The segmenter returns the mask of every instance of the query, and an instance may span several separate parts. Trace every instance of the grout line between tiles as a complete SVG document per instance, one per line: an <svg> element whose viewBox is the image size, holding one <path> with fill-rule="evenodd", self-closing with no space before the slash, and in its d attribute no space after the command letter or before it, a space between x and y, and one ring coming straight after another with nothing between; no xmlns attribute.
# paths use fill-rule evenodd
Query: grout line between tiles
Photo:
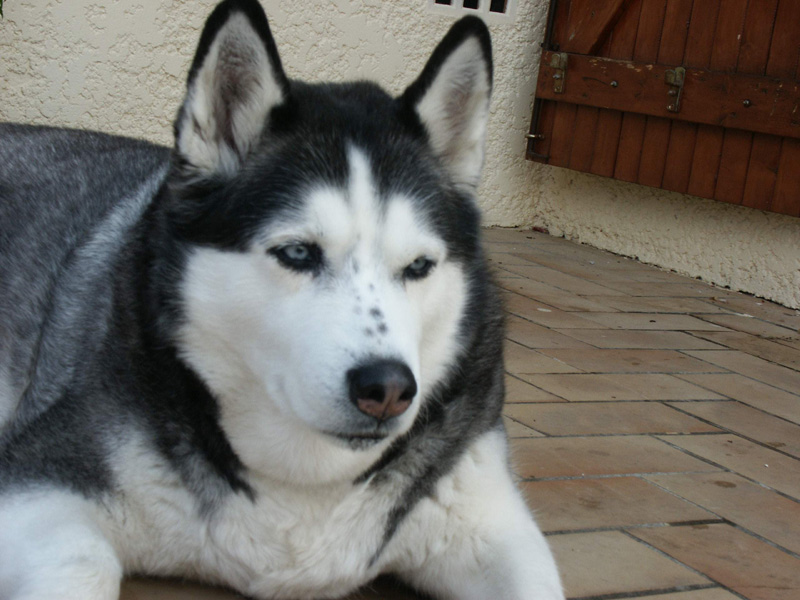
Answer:
<svg viewBox="0 0 800 600"><path fill-rule="evenodd" d="M796 331L790 328L752 315L747 315L754 321L781 328L786 329L788 332L797 333ZM696 317L705 322L725 328L761 339L767 339L767 338L731 327L727 326L721 326L701 317ZM743 316L743 313L739 312L731 311L731 316ZM715 316L710 314L707 316Z"/></svg>
<svg viewBox="0 0 800 600"><path fill-rule="evenodd" d="M679 432L661 432L657 431L645 432L621 433L591 433L569 434L551 434L541 431L547 438L558 439L587 438L634 437L638 436L642 437L659 436L691 437L694 436L712 436L731 435L728 431L690 432L683 433ZM516 403L523 404L540 405L545 403L537 402L539 403ZM552 403L550 404L563 405L565 403ZM613 403L605 402L601 404L611 404ZM531 428L529 424L525 426Z"/></svg>
<svg viewBox="0 0 800 600"><path fill-rule="evenodd" d="M714 462L707 458L701 456L681 447L671 443L660 437L653 438L661 441L669 446L703 462L710 464L725 472L732 473L750 482L758 485L774 492L787 499L791 500L796 503L800 503L800 499L790 495L749 476ZM673 473L661 473L664 474L675 474ZM644 474L649 475L649 473Z"/></svg>
<svg viewBox="0 0 800 600"><path fill-rule="evenodd" d="M737 375L744 378L788 394L792 396L797 396L800 402L800 395L771 384L767 382L759 380L745 374L734 371L730 371L726 369L727 373L682 373L677 375L680 379L680 375L711 374L716 374L720 375L731 374ZM709 387L701 384L692 382L688 380L683 380L687 382L712 392L722 395L727 395L723 393L716 391Z"/></svg>
<svg viewBox="0 0 800 600"><path fill-rule="evenodd" d="M506 402L507 405L528 404L562 406L567 404L580 406L583 405L609 405L620 404L643 403L653 404L656 403L676 403L685 404L708 403L733 403L738 401L727 398L713 399L681 399L677 400L667 399L622 399L600 400L571 400L562 398L562 401L548 400L544 400L524 402L516 401ZM790 424L796 425L794 422L786 421ZM749 405L744 405L749 408Z"/></svg>
<svg viewBox="0 0 800 600"><path fill-rule="evenodd" d="M558 481L585 480L648 476L667 475L681 475L710 474L717 473L719 469L711 471L674 471L656 472L613 474L570 475L546 477L535 477L521 478L521 481L529 483L537 482ZM725 468L724 472L731 472Z"/></svg>
<svg viewBox="0 0 800 600"><path fill-rule="evenodd" d="M517 375L506 370L504 373L509 376L510 376L516 380L533 387L538 390L548 394L550 394L557 398L561 399L568 402L568 400L559 395L549 391L521 378Z"/></svg>
<svg viewBox="0 0 800 600"><path fill-rule="evenodd" d="M579 375L583 374L592 375L668 375L676 376L685 375L719 375L738 374L722 367L716 367L723 370L705 371L603 371L585 371L581 370L577 373L552 372L518 373L518 375L538 376L541 375ZM553 350L553 348L541 349L533 349L525 346L525 348L535 351L545 357L562 362L572 368L580 368L543 353L539 350ZM663 351L666 352L681 352L676 350ZM513 342L518 344L520 342Z"/></svg>
<svg viewBox="0 0 800 600"><path fill-rule="evenodd" d="M718 585L724 587L726 590L729 589L720 582L713 579L708 575L686 564L678 559L654 546L646 541L639 538L632 534L626 529L621 529L620 533L641 544L661 555L693 572Z"/></svg>
<svg viewBox="0 0 800 600"><path fill-rule="evenodd" d="M682 586L676 586L668 588L630 592L622 592L578 597L569 596L567 600L620 600L641 598L659 595L678 593L710 589L727 589L719 585L713 584L702 584ZM744 598L743 596L736 594L737 597Z"/></svg>
<svg viewBox="0 0 800 600"><path fill-rule="evenodd" d="M713 582L718 586L729 592L739 598L746 600L750 600L745 596L735 591L723 583L714 579L709 575L699 571L693 567L689 566L667 553L647 542L638 538L627 531L623 529L622 533L641 543L651 549L677 563L682 565L700 575Z"/></svg>
<svg viewBox="0 0 800 600"><path fill-rule="evenodd" d="M800 558L800 554L777 543L748 528L743 526L716 512L712 509L687 498L661 485L642 476L638 476L639 478L669 494L716 516L723 522L771 546L796 558ZM681 523L677 523L672 526L681 526L686 524Z"/></svg>
<svg viewBox="0 0 800 600"><path fill-rule="evenodd" d="M705 418L695 415L676 406L664 403L664 406L671 408L682 414L692 417L700 421L718 428L722 429L728 433L735 435L761 447L785 456L796 461L800 461L800 457L784 451L779 448L776 448L749 436L741 432L736 431ZM732 401L749 408L749 405L734 400ZM790 421L785 422L796 425Z"/></svg>
<svg viewBox="0 0 800 600"><path fill-rule="evenodd" d="M724 519L725 522L736 529L768 545L797 559L800 559L800 554L789 549L749 529L727 519Z"/></svg>
<svg viewBox="0 0 800 600"><path fill-rule="evenodd" d="M677 445L669 442L659 437L653 438L656 439L671 447L696 459L716 467L727 472L732 472L740 476L741 474L730 469L707 458L701 456Z"/></svg>
<svg viewBox="0 0 800 600"><path fill-rule="evenodd" d="M504 413L503 412L503 417L508 419L514 422L523 427L541 435L542 436L547 436L547 434L532 427ZM518 437L516 438L509 438L512 439L530 439L523 437Z"/></svg>
<svg viewBox="0 0 800 600"><path fill-rule="evenodd" d="M625 524L613 526L573 529L543 531L545 537L574 534L584 534L608 532L616 531L621 532L628 529L649 529L671 527L725 524L729 524L725 519L720 518L716 519L710 519L652 523L634 524Z"/></svg>
<svg viewBox="0 0 800 600"><path fill-rule="evenodd" d="M797 347L792 345L790 342L797 342L797 336L799 332L794 332L796 336L777 337L763 338L788 348L793 349L797 349Z"/></svg>
<svg viewBox="0 0 800 600"><path fill-rule="evenodd" d="M703 353L704 352L726 352L737 353L766 362L775 367L786 370L793 374L800 374L800 370L794 369L748 352L738 349L716 350L691 350L687 349L678 351L686 356L718 367L728 372L733 373L752 380L769 386L792 395L798 395L793 392L761 380L756 379L738 371L717 365L698 356L687 354L687 352ZM695 373L684 373L690 375ZM696 373L700 375L705 373Z"/></svg>
<svg viewBox="0 0 800 600"><path fill-rule="evenodd" d="M504 292L521 297L565 313L572 314L576 312L587 312L585 311L566 311L555 304L556 303L542 301L532 296L524 294L518 291L501 288ZM581 295L549 283L545 283L549 286L559 290L567 295L585 297L587 295ZM517 316L526 320L532 322L523 315L509 311L506 307L504 312ZM529 277L521 276L515 277L531 281L538 281ZM619 313L623 311L616 310L609 306L609 312ZM609 327L601 326L591 329L610 329ZM587 320L587 325L595 322ZM543 327L551 328L545 325L539 324ZM602 325L598 323L596 325Z"/></svg>
<svg viewBox="0 0 800 600"><path fill-rule="evenodd" d="M734 402L763 414L779 420L791 425L800 426L800 423L795 422L779 415L776 415L760 407L751 405L744 401L733 398L727 397L723 399L715 399L705 400L701 399L687 401L690 402ZM670 402L674 403L687 402L686 400L661 400L664 402ZM725 395L719 392L714 392L720 395ZM800 402L800 397L798 397L798 402ZM699 384L693 384L701 387ZM687 383L693 383L688 381L687 381ZM715 390L708 390L713 392Z"/></svg>

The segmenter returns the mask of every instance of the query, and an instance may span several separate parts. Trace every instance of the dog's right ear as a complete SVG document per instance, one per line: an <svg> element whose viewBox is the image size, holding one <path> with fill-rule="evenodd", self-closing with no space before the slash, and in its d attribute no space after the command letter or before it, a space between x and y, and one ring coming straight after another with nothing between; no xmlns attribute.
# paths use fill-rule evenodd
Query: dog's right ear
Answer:
<svg viewBox="0 0 800 600"><path fill-rule="evenodd" d="M238 170L251 148L259 138L273 109L285 101L289 87L265 14L257 0L226 0L217 6L206 22L188 77L187 92L175 124L176 151L180 168L184 176L196 178L230 174Z"/></svg>
<svg viewBox="0 0 800 600"><path fill-rule="evenodd" d="M470 190L477 188L483 161L493 73L490 35L488 28L477 16L467 16L456 22L436 48L421 74L399 99L403 110L413 112L425 130L432 148L456 184Z"/></svg>

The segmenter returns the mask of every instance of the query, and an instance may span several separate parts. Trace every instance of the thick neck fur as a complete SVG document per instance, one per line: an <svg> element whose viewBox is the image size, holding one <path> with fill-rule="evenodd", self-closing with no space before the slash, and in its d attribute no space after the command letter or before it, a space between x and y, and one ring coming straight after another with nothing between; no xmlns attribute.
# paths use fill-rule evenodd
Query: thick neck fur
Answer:
<svg viewBox="0 0 800 600"><path fill-rule="evenodd" d="M169 235L167 223L160 209L168 191L164 186L132 234L130 242L120 256L115 286L114 319L109 333L106 351L112 359L123 360L135 368L129 388L136 391L136 397L128 399L130 409L147 422L147 426L154 434L157 448L180 473L187 487L199 494L208 486L207 478L216 479L222 487L235 492L252 493L245 477L245 469L218 423L219 408L218 401L198 376L181 359L171 336L180 313L176 296L180 263L183 259L180 247ZM127 355L120 355L116 347L122 347ZM133 282L145 282L138 289Z"/></svg>

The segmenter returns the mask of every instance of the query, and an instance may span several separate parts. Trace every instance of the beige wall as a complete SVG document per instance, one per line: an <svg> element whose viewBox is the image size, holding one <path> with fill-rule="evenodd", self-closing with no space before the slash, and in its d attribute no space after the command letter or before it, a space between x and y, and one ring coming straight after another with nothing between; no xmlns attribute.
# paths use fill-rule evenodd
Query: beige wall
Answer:
<svg viewBox="0 0 800 600"><path fill-rule="evenodd" d="M800 308L800 220L774 215L529 163L522 160L546 11L546 0L520 0L515 22L491 25L495 48L496 80L482 198L486 224L545 226L551 232ZM171 143L171 122L181 98L184 78L200 29L215 0L5 0L5 20L0 21L0 119L75 126L134 135L167 144ZM436 41L444 34L452 19L428 12L426 0L263 0L289 76L311 80L361 78L375 79L393 92L400 92L418 73Z"/></svg>

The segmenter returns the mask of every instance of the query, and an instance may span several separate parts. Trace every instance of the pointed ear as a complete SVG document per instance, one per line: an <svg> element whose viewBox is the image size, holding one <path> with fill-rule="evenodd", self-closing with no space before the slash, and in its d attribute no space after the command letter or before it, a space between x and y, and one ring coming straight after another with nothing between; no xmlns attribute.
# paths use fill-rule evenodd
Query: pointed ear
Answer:
<svg viewBox="0 0 800 600"><path fill-rule="evenodd" d="M272 109L286 100L289 86L264 12L257 0L224 0L212 13L206 23L188 77L187 92L175 124L176 151L183 175L192 178L235 172L260 136Z"/></svg>
<svg viewBox="0 0 800 600"><path fill-rule="evenodd" d="M426 130L431 146L448 170L455 183L473 189L478 186L484 155L484 146L492 82L492 64L490 35L486 25L478 17L466 17L456 22L437 47L418 79L408 88L401 98L406 108L414 111Z"/></svg>

